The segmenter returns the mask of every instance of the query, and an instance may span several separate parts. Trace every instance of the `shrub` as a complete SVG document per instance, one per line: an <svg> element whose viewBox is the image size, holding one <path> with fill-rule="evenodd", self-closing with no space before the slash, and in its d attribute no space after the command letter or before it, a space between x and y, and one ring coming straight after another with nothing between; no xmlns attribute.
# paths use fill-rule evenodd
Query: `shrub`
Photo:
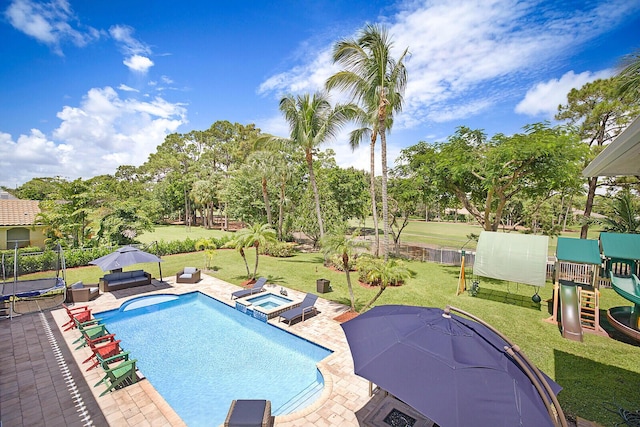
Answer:
<svg viewBox="0 0 640 427"><path fill-rule="evenodd" d="M344 269L342 255L338 254L334 254L326 260L326 265L344 273ZM357 263L358 255L354 255L349 258L349 264L348 262L349 271L353 271L357 269Z"/></svg>
<svg viewBox="0 0 640 427"><path fill-rule="evenodd" d="M384 263L384 259L377 258L369 254L362 254L356 261L356 268L358 272L358 278L360 282L365 283L372 285L380 285L379 281L373 282L369 281L370 272L374 270Z"/></svg>
<svg viewBox="0 0 640 427"><path fill-rule="evenodd" d="M291 257L295 252L295 243L281 242L270 242L265 245L260 245L260 253L266 255L283 258L286 257Z"/></svg>

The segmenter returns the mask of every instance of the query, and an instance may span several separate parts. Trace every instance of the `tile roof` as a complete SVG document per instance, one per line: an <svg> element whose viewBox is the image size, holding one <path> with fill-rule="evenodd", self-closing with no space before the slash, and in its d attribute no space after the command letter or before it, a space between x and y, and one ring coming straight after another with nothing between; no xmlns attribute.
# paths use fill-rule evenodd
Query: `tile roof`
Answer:
<svg viewBox="0 0 640 427"><path fill-rule="evenodd" d="M0 226L15 225L30 225L34 224L36 215L40 212L39 205L39 201L31 200L21 200L17 199L11 200L0 199Z"/></svg>

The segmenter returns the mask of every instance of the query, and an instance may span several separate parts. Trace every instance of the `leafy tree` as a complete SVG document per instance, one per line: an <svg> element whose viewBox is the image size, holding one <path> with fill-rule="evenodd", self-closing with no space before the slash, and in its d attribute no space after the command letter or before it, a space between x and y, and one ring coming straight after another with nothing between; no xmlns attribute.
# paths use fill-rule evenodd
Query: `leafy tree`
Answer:
<svg viewBox="0 0 640 427"><path fill-rule="evenodd" d="M337 255L342 259L342 266L345 272L349 294L350 295L351 311L355 312L355 298L351 281L350 272L350 259L353 258L356 253L357 248L363 248L367 243L356 239L359 233L354 232L352 236L346 236L344 232L340 232L338 233L325 235L321 242L322 249L326 257Z"/></svg>
<svg viewBox="0 0 640 427"><path fill-rule="evenodd" d="M640 233L640 211L639 204L637 200L628 189L623 189L610 203L610 207L611 213L605 218L599 222L603 225L606 231L622 233Z"/></svg>
<svg viewBox="0 0 640 427"><path fill-rule="evenodd" d="M377 294L362 308L361 313L362 313L369 309L382 294L386 289L388 285L393 284L397 285L398 283L406 280L411 277L412 273L402 261L398 259L392 258L380 263L373 264L373 268L368 272L368 280L371 282L376 282L380 283Z"/></svg>
<svg viewBox="0 0 640 427"><path fill-rule="evenodd" d="M116 203L108 208L109 213L103 216L100 222L100 228L97 234L98 238L106 244L121 245L131 244L136 242L136 237L143 231L153 231L153 224L144 215L136 204L129 201L116 202Z"/></svg>
<svg viewBox="0 0 640 427"><path fill-rule="evenodd" d="M348 168L331 167L323 171L327 181L327 186L335 203L341 218L344 222L355 217L363 222L367 214L367 209L369 195L367 192L367 181L366 174L362 171L357 170L352 167Z"/></svg>
<svg viewBox="0 0 640 427"><path fill-rule="evenodd" d="M447 142L434 144L434 150L422 153L422 160L430 169L424 171L431 175L435 184L444 191L455 195L462 204L486 230L496 231L501 221L507 203L517 195L527 198L548 197L555 191L559 191L569 187L575 187L575 180L580 171L578 163L583 153L573 134L560 127L551 128L543 124L536 124L525 127L525 133L508 136L498 134L488 141L483 131L460 127Z"/></svg>
<svg viewBox="0 0 640 427"><path fill-rule="evenodd" d="M301 231L317 245L322 238L317 218L314 212L314 208L315 204L313 192L309 187L301 196L296 205L293 216L293 225L294 229ZM342 219L337 207L336 202L328 188L326 179L321 179L318 183L320 190L320 200L323 207L322 212L323 223L328 233L335 233L336 231L344 228L346 224Z"/></svg>
<svg viewBox="0 0 640 427"><path fill-rule="evenodd" d="M53 178L47 177L34 178L14 189L4 186L1 188L19 199L32 200L40 200L38 201L55 199L59 193L60 186L65 184L66 180L58 176Z"/></svg>
<svg viewBox="0 0 640 427"><path fill-rule="evenodd" d="M371 142L371 190L372 212L374 216L374 227L377 231L377 217L375 205L374 158L375 141L380 135L381 145L383 222L384 230L384 255L386 260L389 241L389 228L387 186L388 176L386 135L393 125L393 114L402 111L403 96L407 80L407 72L403 61L408 52L407 47L397 60L391 57L392 43L386 28L378 25L367 25L360 33L357 39L347 39L337 42L333 50L333 60L346 68L327 79L327 89L337 88L347 90L362 109L357 121L362 126L351 133L350 142L352 147L357 147L363 138L369 137Z"/></svg>
<svg viewBox="0 0 640 427"><path fill-rule="evenodd" d="M237 169L230 172L229 177L224 187L221 191L221 197L227 201L227 210L230 215L247 223L266 222L266 212L261 191L261 177L254 170L252 166L248 164L244 164Z"/></svg>
<svg viewBox="0 0 640 427"><path fill-rule="evenodd" d="M328 95L324 93L317 93L311 96L307 94L297 96L289 95L280 100L280 109L289 125L291 142L303 150L309 173L309 181L314 194L315 208L319 229L320 237L324 236L324 227L319 196L313 164L313 155L315 150L328 139L334 137L343 125L355 115L355 109L353 105L337 105L332 108L329 102Z"/></svg>
<svg viewBox="0 0 640 427"><path fill-rule="evenodd" d="M389 196L390 218L391 216L390 230L393 238L396 256L399 254L400 237L403 230L408 225L410 216L415 214L422 200L423 193L420 180L408 178L394 177L389 181Z"/></svg>
<svg viewBox="0 0 640 427"><path fill-rule="evenodd" d="M256 252L255 265L252 278L255 280L257 273L259 258L259 247L264 246L268 243L276 241L276 233L269 224L265 224L255 223L249 227L239 230L236 234L238 239L242 242L244 242L244 247L254 246Z"/></svg>
<svg viewBox="0 0 640 427"><path fill-rule="evenodd" d="M603 146L613 140L640 111L637 100L635 102L631 93L620 96L618 89L618 82L614 77L606 80L601 79L588 83L579 89L573 89L569 92L566 104L560 105L556 118L560 120L567 120L570 124L578 126L579 137L590 149L589 155L585 157L584 167L602 150ZM592 212L594 199L598 185L598 177L590 177L587 181L588 188L584 214L585 219L581 231L581 238L587 238L589 224L588 220Z"/></svg>

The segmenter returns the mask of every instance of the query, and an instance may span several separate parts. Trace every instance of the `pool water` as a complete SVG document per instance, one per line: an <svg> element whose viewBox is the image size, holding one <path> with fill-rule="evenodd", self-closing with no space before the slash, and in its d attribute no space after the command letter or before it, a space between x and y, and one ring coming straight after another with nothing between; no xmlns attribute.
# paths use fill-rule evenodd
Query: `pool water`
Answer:
<svg viewBox="0 0 640 427"><path fill-rule="evenodd" d="M280 306L286 304L290 304L294 300L277 295L269 293L269 294L262 295L255 297L246 299L247 302L251 303L251 305L261 307L265 309L272 309Z"/></svg>
<svg viewBox="0 0 640 427"><path fill-rule="evenodd" d="M126 351L130 351L142 373L189 426L206 426L223 424L232 399L267 399L271 401L273 414L283 414L279 410L293 398L304 390L322 383L322 377L316 367L316 363L332 353L326 349L266 323L259 321L199 292L182 295L176 299L158 299L158 304L148 304L135 300L134 309L127 307L98 314L110 332L115 333Z"/></svg>

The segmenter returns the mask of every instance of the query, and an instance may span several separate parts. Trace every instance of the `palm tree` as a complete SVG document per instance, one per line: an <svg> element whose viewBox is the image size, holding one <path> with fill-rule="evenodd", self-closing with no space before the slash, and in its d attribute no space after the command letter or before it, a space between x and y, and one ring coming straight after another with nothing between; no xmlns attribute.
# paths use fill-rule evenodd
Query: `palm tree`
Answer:
<svg viewBox="0 0 640 427"><path fill-rule="evenodd" d="M276 241L276 233L269 224L264 224L256 223L251 226L240 230L236 233L236 237L241 241L244 242L244 247L254 246L256 252L255 265L252 278L255 280L257 273L259 258L259 247L267 244L267 243Z"/></svg>
<svg viewBox="0 0 640 427"><path fill-rule="evenodd" d="M377 217L375 205L374 157L375 142L379 134L381 142L383 223L384 229L384 255L386 260L389 242L389 231L387 185L388 177L386 133L391 129L393 122L393 114L402 110L403 96L407 80L407 73L403 61L408 52L407 47L397 61L391 58L392 43L385 27L370 24L363 29L357 39L347 39L340 41L334 46L333 60L346 68L330 77L326 84L328 89L337 88L347 90L356 102L361 106L364 113L359 116L358 122L368 125L351 133L350 144L355 148L363 137L369 136L371 140L371 176L372 210L375 231L377 231Z"/></svg>
<svg viewBox="0 0 640 427"><path fill-rule="evenodd" d="M607 231L622 233L640 233L640 214L637 203L628 189L623 189L615 198L611 203L612 213L604 219L600 221Z"/></svg>
<svg viewBox="0 0 640 427"><path fill-rule="evenodd" d="M327 94L319 92L311 96L307 94L295 96L289 95L281 99L280 108L290 126L290 138L293 143L304 151L305 157L309 172L309 180L311 184L314 196L316 212L321 238L325 235L316 180L313 168L313 151L329 138L335 137L340 128L356 114L356 107L350 104L344 105L339 104L332 108Z"/></svg>
<svg viewBox="0 0 640 427"><path fill-rule="evenodd" d="M337 255L341 257L342 265L346 275L347 284L350 297L351 307L351 311L355 312L355 298L350 277L350 259L355 254L356 248L364 247L366 242L355 240L358 234L357 232L350 236L346 236L344 232L339 232L341 233L326 235L321 241L322 249L326 257L333 255Z"/></svg>
<svg viewBox="0 0 640 427"><path fill-rule="evenodd" d="M361 313L362 313L369 309L381 295L385 290L389 284L396 284L411 277L411 272L402 261L393 258L381 263L376 263L368 275L368 280L372 282L380 282L379 289L375 296L362 308Z"/></svg>
<svg viewBox="0 0 640 427"><path fill-rule="evenodd" d="M620 84L619 88L620 94L630 94L631 97L635 99L640 99L640 51L637 52L624 58L622 65L623 68L618 75Z"/></svg>
<svg viewBox="0 0 640 427"><path fill-rule="evenodd" d="M243 259L247 273L247 278L251 278L251 274L248 265L245 252L244 250L247 246L243 235L238 234L238 232L234 235L233 239L228 242L223 246L226 248L232 248L237 250Z"/></svg>

